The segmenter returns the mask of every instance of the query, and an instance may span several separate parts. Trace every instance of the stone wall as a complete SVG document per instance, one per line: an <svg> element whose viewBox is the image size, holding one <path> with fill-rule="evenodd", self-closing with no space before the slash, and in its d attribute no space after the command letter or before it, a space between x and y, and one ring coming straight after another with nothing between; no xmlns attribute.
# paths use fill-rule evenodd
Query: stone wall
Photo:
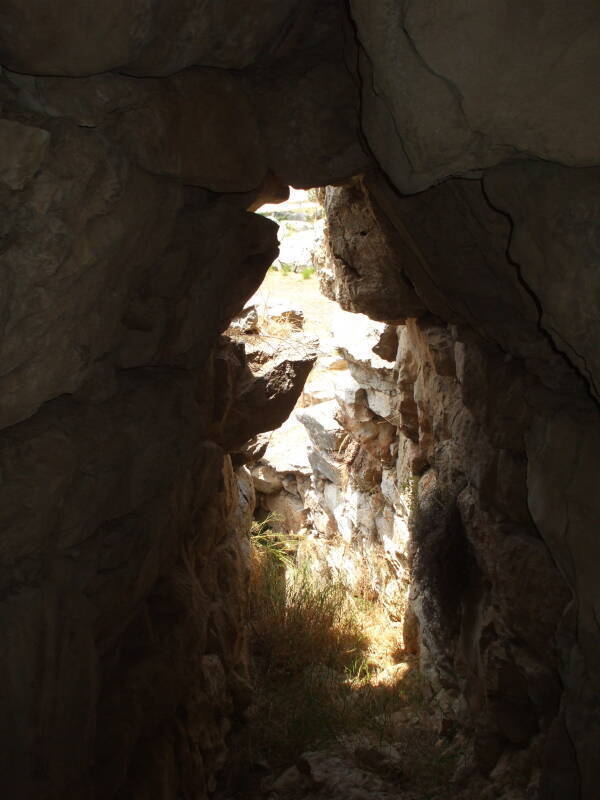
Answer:
<svg viewBox="0 0 600 800"><path fill-rule="evenodd" d="M543 798L593 797L596 790L600 659L597 580L598 326L598 110L594 90L598 66L599 6L592 0L507 7L503 2L400 2L264 0L250 7L234 0L104 3L93 6L82 0L7 0L0 10L0 262L2 515L3 724L0 784L7 795L27 798L200 797L213 786L228 726L243 705L242 567L234 532L237 511L227 452L240 447L227 439L228 414L250 379L237 349L219 350L219 335L259 282L277 251L274 225L244 210L285 195L285 185L324 186L369 171L368 185L353 187L370 229L348 220L350 237L337 256L349 272L345 290L360 309L359 284L381 260L362 270L368 238L384 239L394 256L385 273L368 282L369 314L396 323L411 316L450 332L465 405L484 433L442 435L426 397L409 395L418 378L407 375L404 419L424 447L455 529L472 513L466 538L497 536L496 503L540 553L545 546L571 596L557 635L563 698L549 738ZM459 475L486 464L465 486L436 467L437 450L446 439L457 449ZM494 610L500 648L514 633L508 612ZM532 589L535 614L544 618L547 599ZM499 655L512 669L522 668L522 631L518 657ZM485 603L500 604L498 589L486 589ZM554 652L542 663L555 670Z"/></svg>
<svg viewBox="0 0 600 800"><path fill-rule="evenodd" d="M281 423L294 405L311 362L287 361L256 377L247 369L243 349L218 337L259 284L278 251L276 224L245 210L286 195L289 181L323 184L363 169L368 160L357 140L357 85L344 63L345 36L338 3L269 2L250 13L231 3L115 3L95 10L80 2L7 4L0 10L0 173L2 294L0 301L1 598L2 748L0 782L4 795L22 798L202 798L213 792L250 698L245 651L246 537L253 507L252 487L241 471L239 488L230 458L252 435ZM295 114L278 112L295 96ZM336 96L335 117L331 113L332 85Z"/></svg>
<svg viewBox="0 0 600 800"><path fill-rule="evenodd" d="M428 310L416 316L412 297L406 304L398 354L399 470L409 470L418 482L411 527L412 607L419 621L422 667L437 690L437 701L447 714L473 730L474 756L482 771L501 781L520 772L537 787L541 768L540 797L592 796L597 767L587 754L599 719L593 709L599 695L596 636L589 636L594 589L575 576L581 552L593 558L589 545L598 517L596 495L591 488L592 454L600 429L593 387L556 346L543 323L546 307L525 280L526 271L513 259L518 243L534 245L488 197L501 184L522 205L527 193L517 199L515 186L529 169L528 189L534 193L544 184L549 205L557 169L527 165L502 169L483 182L455 180L413 197L396 196L378 173L326 192L330 267L322 276L323 289L351 310L358 311L364 296L364 310L380 320L390 313L389 296L378 307L376 286L385 282L391 252ZM563 263L564 278L554 283L551 265L546 271L543 294L557 304L576 269ZM379 219L378 237L355 229L361 203L365 220ZM592 298L578 302L574 315L591 313ZM551 236L558 246L559 230L548 231L543 239L549 252ZM403 315L401 303L393 307L393 322ZM523 226L533 225L531 216L518 218Z"/></svg>
<svg viewBox="0 0 600 800"><path fill-rule="evenodd" d="M534 523L528 507L526 435L535 413L523 402L528 379L522 368L506 361L500 350L465 327L445 323L429 315L396 326L369 320L366 316L339 311L334 317L330 352L321 351L319 377L311 381L292 420L272 436L266 453L251 468L260 513L275 514L274 526L298 538L297 560L326 580L341 580L353 593L381 604L396 632L399 655L417 654L429 696L429 704L439 732L455 731L467 742L461 769L487 775L490 797L524 798L538 792L547 738L558 714L562 689L557 629L572 594ZM347 266L334 263L332 271L322 267L321 278L327 292L343 296L347 286ZM344 205L342 189L328 210L356 212L351 203ZM329 216L331 237L341 220ZM356 260L357 271L366 265Z"/></svg>
<svg viewBox="0 0 600 800"><path fill-rule="evenodd" d="M270 437L266 452L250 468L257 495L259 514L274 514L273 527L291 535L297 563L325 581L340 581L355 595L382 607L397 626L397 647L414 651L415 640L405 642L402 630L409 587L408 548L408 525L412 500L412 475L404 463L397 469L399 399L395 363L398 341L395 328L338 309L334 315L331 339L321 342L316 377L311 377L290 420ZM383 358L371 349L380 350L382 340L388 344Z"/></svg>

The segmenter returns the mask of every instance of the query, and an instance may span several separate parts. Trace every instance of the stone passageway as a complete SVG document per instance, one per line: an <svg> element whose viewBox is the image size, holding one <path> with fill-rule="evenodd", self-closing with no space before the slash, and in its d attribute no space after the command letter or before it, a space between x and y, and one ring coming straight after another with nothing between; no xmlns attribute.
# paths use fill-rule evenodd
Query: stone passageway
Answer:
<svg viewBox="0 0 600 800"><path fill-rule="evenodd" d="M440 738L460 736L465 779L499 800L595 800L597 795L600 688L598 477L600 116L596 95L600 10L593 0L508 4L500 0L381 0L169 0L88 3L84 0L7 0L0 9L0 493L0 683L2 690L0 785L3 795L21 800L203 800L216 796L235 774L257 696L250 663L248 589L254 577L247 533L253 521L252 463L264 511L285 501L290 525L320 532L308 540L327 569L336 564L362 592L376 592L391 620L399 601L410 609L402 632L424 682ZM286 347L258 363L250 343L223 336L278 258L281 268L295 259L277 244L278 225L259 209L286 199L290 188L318 188L327 235L321 273L323 289L355 321L336 358L345 364L324 395L309 385L297 415L310 442L308 463L274 476L261 461L260 435L282 425L296 404L318 355L312 345L284 334ZM396 772L363 752L353 763L370 794L413 791ZM335 769L318 759L299 761L291 792L327 796ZM317 281L290 275L290 286Z"/></svg>
<svg viewBox="0 0 600 800"><path fill-rule="evenodd" d="M395 353L398 341L395 328L343 310L319 291L318 279L330 280L325 247L302 256L296 271L270 271L261 289L233 322L226 334L245 345L252 371L258 374L276 356L314 347L318 356L294 410L280 429L260 435L237 474L246 493L251 480L256 494L250 608L250 672L256 695L248 711L248 754L226 796L238 798L362 797L367 790L379 797L449 797L448 781L464 753L464 742L439 736L445 725L436 700L425 700L425 684L418 678L416 621L409 603L409 521L414 480L398 453ZM312 276L306 267L319 261L319 272ZM467 798L464 783L451 791ZM386 345L383 359L372 350L381 350L382 340ZM314 620L315 605L323 620ZM291 251L284 237L281 250Z"/></svg>
<svg viewBox="0 0 600 800"><path fill-rule="evenodd" d="M360 656L366 677L357 679L354 662L340 665L339 680L325 661L306 662L299 705L323 694L314 721L293 707L296 691L293 670L273 669L278 640L258 635L251 669L259 700L249 708L252 760L270 768L260 781L260 797L361 797L367 789L382 797L415 798L528 797L538 776L522 764L535 756L522 750L516 763L511 748L485 780L478 769L484 745L462 710L462 687L468 685L469 653L457 658L483 606L491 627L493 616L487 575L479 565L492 564L498 558L489 541L469 539L456 514L456 497L477 512L483 501L478 491L466 487L465 465L477 470L475 459L488 443L472 429L467 444L456 433L474 423L463 399L463 380L451 331L437 321L375 322L359 312L361 283L349 304L344 272L335 256L336 232L351 242L352 225L339 216L348 209L338 198L349 190L330 188L320 193L327 211L324 239L318 222L306 223L315 236L312 252L303 252L295 264L280 260L226 333L244 345L252 372L258 375L281 357L304 359L313 348L317 357L293 412L279 429L258 436L237 473L243 486L254 485L258 531L269 531L267 540L253 536L264 548L282 547L293 606L298 575L307 571L313 586L341 586L371 643ZM349 685L360 709L365 691L374 693L365 719L360 712L331 719L325 697L331 694L344 706ZM368 272L386 263L385 240L372 237L363 285L377 286L379 275ZM297 195L294 203L278 206L283 251L291 253L297 232L288 229L286 214L300 219ZM282 757L253 719L265 714L290 742ZM551 561L539 550L538 580L552 593L555 580ZM282 624L276 615L260 609L258 622L250 613L250 630ZM518 579L519 543L509 541L503 545ZM301 629L306 610L289 608ZM326 670L325 685L315 684L314 669ZM253 784L247 766L236 787ZM282 694L267 685L271 680L289 684ZM444 665L462 671L451 680L443 673ZM527 598L523 598L521 625L527 625ZM295 647L311 649L297 631ZM531 631L540 635L538 619L530 619ZM372 314L376 295L365 302ZM335 299L353 308L345 312ZM565 597L557 594L557 611ZM307 202L305 215L315 215Z"/></svg>

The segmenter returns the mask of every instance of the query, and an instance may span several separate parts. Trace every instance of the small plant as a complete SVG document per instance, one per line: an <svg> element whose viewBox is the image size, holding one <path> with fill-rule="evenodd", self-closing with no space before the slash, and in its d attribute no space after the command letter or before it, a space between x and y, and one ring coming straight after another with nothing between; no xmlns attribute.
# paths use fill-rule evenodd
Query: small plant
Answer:
<svg viewBox="0 0 600 800"><path fill-rule="evenodd" d="M345 667L345 674L349 680L354 681L369 680L372 672L372 666L365 654L362 653L352 660L350 664Z"/></svg>
<svg viewBox="0 0 600 800"><path fill-rule="evenodd" d="M407 513L410 514L416 506L418 495L419 476L417 475L411 474L406 476L403 481L399 486L400 498L404 506Z"/></svg>
<svg viewBox="0 0 600 800"><path fill-rule="evenodd" d="M301 272L302 277L305 281L306 280L310 279L315 273L315 268L313 267L305 267Z"/></svg>
<svg viewBox="0 0 600 800"><path fill-rule="evenodd" d="M262 523L254 525L251 534L253 552L250 605L257 700L257 712L252 725L253 748L274 765L279 766L294 761L303 750L330 740L346 732L355 712L352 687L359 681L364 681L368 669L366 654L368 642L351 603L347 587L338 580L322 581L315 578L308 567L298 568L293 557L298 538L274 530L278 521L270 516Z"/></svg>
<svg viewBox="0 0 600 800"><path fill-rule="evenodd" d="M264 555L259 566L260 574L254 584L255 592L253 604L253 628L259 644L265 668L270 672L291 677L298 676L303 670L318 664L328 668L342 671L366 650L367 641L347 601L347 588L339 582L326 583L315 581L308 569L290 568L289 556L283 555L279 544L272 545L278 540L271 539L266 546L262 545Z"/></svg>
<svg viewBox="0 0 600 800"><path fill-rule="evenodd" d="M259 551L262 558L287 567L292 567L294 563L291 553L294 551L297 537L273 530L273 525L280 521L276 514L269 514L262 522L254 521L251 528L250 537L254 552Z"/></svg>
<svg viewBox="0 0 600 800"><path fill-rule="evenodd" d="M333 578L327 581L317 578L310 567L298 567L295 559L298 537L279 532L277 516L271 515L262 522L254 524L250 535L253 551L250 606L255 701L250 719L249 763L267 763L273 772L294 763L302 753L338 742L342 746L358 732L384 748L391 744L400 755L407 772L403 778L432 797L441 798L453 771L454 760L440 752L435 733L419 722L426 700L426 691L418 672L411 663L380 668L382 641L390 653L390 643L379 631L383 624L381 603L362 592L353 597L344 583Z"/></svg>
<svg viewBox="0 0 600 800"><path fill-rule="evenodd" d="M282 275L286 276L287 275L291 272L293 271L293 265L287 262L280 262L280 267Z"/></svg>

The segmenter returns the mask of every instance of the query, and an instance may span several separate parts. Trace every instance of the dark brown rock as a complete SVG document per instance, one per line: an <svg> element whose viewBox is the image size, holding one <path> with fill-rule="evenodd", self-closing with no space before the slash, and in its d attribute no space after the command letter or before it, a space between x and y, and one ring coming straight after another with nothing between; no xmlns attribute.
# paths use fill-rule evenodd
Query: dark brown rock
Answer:
<svg viewBox="0 0 600 800"><path fill-rule="evenodd" d="M296 349L288 353L280 352L257 372L251 372L247 365L243 345L226 341L216 360L217 382L221 391L229 386L233 387L230 404L224 408L217 399L219 414L217 440L228 450L236 451L246 442L261 432L272 430L282 424L288 417L300 395L306 379L316 360L316 354L308 349L302 354Z"/></svg>
<svg viewBox="0 0 600 800"><path fill-rule="evenodd" d="M244 538L253 497L246 473L235 475L224 447L248 458L246 439L286 418L312 362L287 356L253 375L238 350L218 351L220 335L256 288L278 251L274 224L244 209L287 195L286 185L342 184L328 191L334 294L346 308L407 325L401 330L398 369L356 356L349 361L364 393L351 404L362 417L342 451L356 517L344 516L341 479L327 488L331 510L319 522L330 533L336 512L349 537L386 535L403 576L394 521L393 470L379 466L398 451L396 477L411 469L420 477L415 515L413 613L409 642L447 715L463 724L498 797L511 780L519 791L535 792L537 754L544 749L540 798L596 798L600 658L597 579L598 351L598 4L593 0L523 4L454 2L293 0L84 3L79 0L5 0L0 11L0 270L0 461L2 466L0 608L5 641L0 660L3 701L1 788L12 798L204 798L214 792L248 700L244 607L247 579ZM341 768L315 759L309 771L335 777ZM383 438L368 435L381 418Z"/></svg>
<svg viewBox="0 0 600 800"><path fill-rule="evenodd" d="M66 124L50 124L50 143L42 168L21 192L3 192L6 213L3 224L6 244L0 255L6 283L2 312L4 334L0 354L3 378L1 427L27 417L48 399L80 388L99 360L116 346L122 331L121 320L131 286L157 250L166 245L181 198L181 188L141 172L110 148L102 138Z"/></svg>
<svg viewBox="0 0 600 800"><path fill-rule="evenodd" d="M548 335L557 351L562 352L587 381L596 399L600 399L600 316L597 312L597 301L600 291L600 280L597 266L600 262L600 245L597 238L598 192L600 173L598 169L570 170L558 165L534 164L520 165L514 164L491 171L483 183L491 202L510 217L512 224L509 252L511 258L519 267L523 283L536 298L540 309L539 327Z"/></svg>
<svg viewBox="0 0 600 800"><path fill-rule="evenodd" d="M338 61L317 59L311 53L308 64L303 59L279 69L275 74L271 71L261 71L251 76L249 83L251 95L256 98L259 123L265 143L268 162L274 173L287 184L302 188L329 184L351 175L361 172L369 166L370 160L360 144L357 125L358 103L358 88L350 73Z"/></svg>
<svg viewBox="0 0 600 800"><path fill-rule="evenodd" d="M385 1L374 7L366 0L351 0L351 12L362 48L361 69L363 80L362 127L378 162L402 192L417 192L448 177L492 166L520 153L571 165L588 166L597 164L598 108L587 100L598 68L598 52L594 45L600 29L600 14L596 3L586 0L571 8L556 0L533 9L525 6L507 13L499 0L485 7L472 0L428 3Z"/></svg>
<svg viewBox="0 0 600 800"><path fill-rule="evenodd" d="M267 163L254 109L242 81L222 69L190 69L166 79L137 79L115 74L97 75L83 79L30 77L11 74L10 79L19 89L19 100L22 105L43 110L53 116L66 117L85 127L100 128L103 134L122 148L133 161L148 172L183 179L186 183L221 192L246 192L258 188L266 177Z"/></svg>
<svg viewBox="0 0 600 800"><path fill-rule="evenodd" d="M46 154L50 138L49 132L40 128L28 126L4 118L0 123L0 135L2 158L0 162L0 182L15 190L21 190L31 180L40 167Z"/></svg>
<svg viewBox="0 0 600 800"><path fill-rule="evenodd" d="M297 4L297 0L278 1L260 0L260 6L250 9L239 3L210 0L199 8L189 0L178 0L174 3L150 3L146 0L128 0L124 3L89 9L82 1L56 3L49 8L39 0L6 3L0 16L0 25L4 33L2 48L7 66L23 73L81 76L110 71L120 67L139 75L167 75L196 64L225 68L239 69L250 64L269 46L278 40Z"/></svg>

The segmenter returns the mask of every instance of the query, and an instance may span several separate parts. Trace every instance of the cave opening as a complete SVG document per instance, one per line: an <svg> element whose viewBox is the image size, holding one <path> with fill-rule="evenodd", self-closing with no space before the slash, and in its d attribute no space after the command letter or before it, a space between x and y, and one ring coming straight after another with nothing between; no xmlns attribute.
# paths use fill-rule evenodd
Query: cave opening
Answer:
<svg viewBox="0 0 600 800"><path fill-rule="evenodd" d="M262 284L233 321L226 335L244 346L251 371L258 376L285 359L304 361L309 353L314 362L289 418L277 429L260 435L251 448L241 481L254 484L255 510L251 531L250 664L256 699L249 716L248 759L237 780L236 796L258 796L258 778L263 792L285 772L291 792L294 776L299 790L305 781L294 765L313 750L318 758L343 758L351 772L354 750L368 761L382 761L392 778L401 774L424 794L445 787L460 748L446 740L444 747L424 703L425 687L415 670L418 645L417 621L409 603L409 518L417 484L405 458L398 463L399 400L396 358L399 343L397 326L342 309L335 298L335 268L329 243L324 206L335 188L307 191L291 190L290 200L256 209L279 223L280 252Z"/></svg>
<svg viewBox="0 0 600 800"><path fill-rule="evenodd" d="M339 781L352 791L371 776L380 791L396 792L399 781L417 797L469 798L475 784L448 786L467 757L467 737L457 726L450 710L459 693L457 684L439 679L444 657L431 653L435 636L461 640L471 635L472 618L483 598L482 579L452 496L445 496L430 462L431 408L417 395L419 380L458 382L448 342L438 321L400 318L379 283L392 245L363 199L361 178L309 192L292 189L290 199L255 209L279 224L280 253L259 288L233 320L225 335L244 347L250 372L258 378L286 362L311 363L294 406L277 429L259 434L236 460L243 504L254 509L250 531L249 660L254 699L248 711L245 755L226 773L232 782L222 793L251 798L282 790L287 796L310 789L314 770L330 771L326 784L331 792L340 791ZM376 274L363 276L350 263L375 265ZM336 252L340 237L351 258ZM418 363L418 348L425 349L426 363Z"/></svg>
<svg viewBox="0 0 600 800"><path fill-rule="evenodd" d="M340 735L275 776L259 754L250 763L269 800L430 795L488 800L597 800L600 724L599 491L599 106L596 100L600 6L590 0L532 3L365 0L131 0L98 4L71 0L8 0L0 8L0 620L3 636L0 652L0 791L19 800L205 800L223 792L246 746L258 694L249 659L248 589L264 567L281 617L288 619L288 586L316 615L349 658L300 673L312 687L297 703L350 714L384 734L389 708L380 713L374 669L356 628L378 596L391 619L396 588L410 574L408 616L390 627L418 645L418 668L407 672L424 709L391 709L425 764L448 787L427 789L414 777L411 750L393 757L370 740L338 750ZM351 319L326 371L344 375L321 390L312 347L285 322L270 320L273 352L225 333L260 285L278 253L276 224L257 209L286 197L288 187L320 187L330 257L320 276L326 293ZM279 471L261 459L259 434L281 427L310 377L296 418L311 443L301 469ZM301 543L325 562L330 594L319 595L306 580L294 527L314 529ZM286 256L264 286L287 283L299 298L318 278L285 269ZM360 588L340 604L332 571ZM297 516L283 532L266 515ZM254 523L255 544L273 553L253 553L247 534ZM432 719L422 748L419 719ZM299 578L282 583L289 560ZM254 520L256 481L262 512ZM289 732L311 727L304 717ZM264 620L265 637L278 629Z"/></svg>

